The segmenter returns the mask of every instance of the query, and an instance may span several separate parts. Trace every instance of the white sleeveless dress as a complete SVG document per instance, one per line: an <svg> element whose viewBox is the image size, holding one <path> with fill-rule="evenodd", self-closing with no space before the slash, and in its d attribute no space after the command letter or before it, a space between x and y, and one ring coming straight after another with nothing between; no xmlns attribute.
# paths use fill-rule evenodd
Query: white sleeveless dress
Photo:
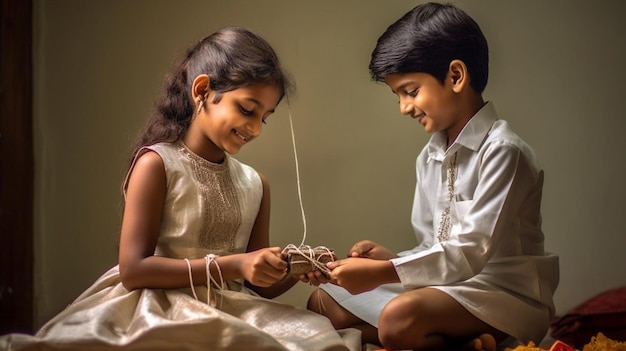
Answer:
<svg viewBox="0 0 626 351"><path fill-rule="evenodd" d="M220 292L212 288L217 294L208 306L206 285L194 287L199 299L194 298L190 288L172 289L139 289L131 291L126 290L120 280L119 267L115 266L103 275L68 307L47 323L33 336L22 334L10 334L0 337L0 350L109 350L113 349L138 350L360 350L360 334L355 329L338 333L326 318L306 310L260 297L243 285L241 281L229 281L227 290ZM164 161L167 181L167 191L160 235L154 255L176 258L201 258L209 254L225 255L245 252L253 225L260 206L263 191L260 177L254 169L228 156L222 164L214 164L194 154L182 143L160 143L144 149L158 153Z"/></svg>

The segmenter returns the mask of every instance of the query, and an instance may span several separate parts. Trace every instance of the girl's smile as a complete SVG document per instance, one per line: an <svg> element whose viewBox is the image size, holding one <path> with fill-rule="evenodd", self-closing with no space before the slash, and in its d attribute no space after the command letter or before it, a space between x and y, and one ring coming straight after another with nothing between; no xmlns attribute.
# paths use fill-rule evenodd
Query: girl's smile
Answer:
<svg viewBox="0 0 626 351"><path fill-rule="evenodd" d="M209 85L209 77L201 74L198 78L201 86L202 96L206 102L194 119L187 132L184 141L192 151L212 162L218 162L223 159L225 152L232 155L237 154L242 147L260 135L262 131L262 126L267 118L273 113L280 100L281 95L279 89L272 85L261 85L257 84L244 86L236 89L218 94L212 90L206 90ZM219 94L219 99L215 98Z"/></svg>
<svg viewBox="0 0 626 351"><path fill-rule="evenodd" d="M250 137L245 135L241 133L235 129L233 129L234 134L241 140L242 144L245 144L248 140Z"/></svg>

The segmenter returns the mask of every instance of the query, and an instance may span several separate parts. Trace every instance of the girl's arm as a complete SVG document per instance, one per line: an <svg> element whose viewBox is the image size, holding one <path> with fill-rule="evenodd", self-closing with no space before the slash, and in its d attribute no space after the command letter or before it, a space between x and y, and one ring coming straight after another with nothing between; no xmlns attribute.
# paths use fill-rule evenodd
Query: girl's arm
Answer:
<svg viewBox="0 0 626 351"><path fill-rule="evenodd" d="M247 252L252 252L269 246L269 233L270 211L270 193L269 184L267 180L263 175L259 174L263 185L263 195L259 211L251 233L247 249ZM246 285L260 295L267 298L273 298L278 296L290 289L298 280L286 273L283 279L268 287L263 287L257 286L246 280ZM279 257L284 260L282 256ZM285 267L286 270L286 262Z"/></svg>
<svg viewBox="0 0 626 351"><path fill-rule="evenodd" d="M129 290L140 288L177 288L190 286L187 263L182 259L153 256L159 234L166 191L166 180L164 164L161 158L157 153L150 151L138 157L132 170L128 183L121 232L119 259L119 266L122 283ZM282 277L286 264L280 257L280 248L269 249L266 244L265 248L252 252L218 257L216 260L220 267L224 280L247 279L260 286L269 286ZM206 284L206 266L204 258L190 260L195 285ZM219 278L215 266L211 264L211 271L214 278Z"/></svg>

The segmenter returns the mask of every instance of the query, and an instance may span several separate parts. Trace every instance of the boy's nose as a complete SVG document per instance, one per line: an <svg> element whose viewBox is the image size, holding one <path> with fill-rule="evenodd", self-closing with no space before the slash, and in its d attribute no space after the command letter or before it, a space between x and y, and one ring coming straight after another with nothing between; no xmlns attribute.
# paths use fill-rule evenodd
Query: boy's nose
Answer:
<svg viewBox="0 0 626 351"><path fill-rule="evenodd" d="M415 111L415 108L413 104L407 103L403 103L405 104L401 104L400 108L401 110L401 114L406 115L413 115Z"/></svg>

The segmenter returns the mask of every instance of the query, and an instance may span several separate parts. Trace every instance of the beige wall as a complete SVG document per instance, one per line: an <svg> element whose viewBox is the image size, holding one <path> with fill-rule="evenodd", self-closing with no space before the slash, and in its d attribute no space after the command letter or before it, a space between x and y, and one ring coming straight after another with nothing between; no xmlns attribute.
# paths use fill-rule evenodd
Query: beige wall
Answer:
<svg viewBox="0 0 626 351"><path fill-rule="evenodd" d="M399 114L395 98L386 87L369 81L367 65L377 37L390 23L415 5L417 1L345 0L292 1L288 0L243 1L61 0L37 0L36 5L36 107L36 277L38 320L41 324L61 310L116 261L121 198L119 189L124 174L130 142L147 114L172 63L189 43L223 26L236 24L249 27L271 41L300 88L291 106L296 132L309 245L328 245L343 254L356 239L366 238L378 241L397 251L414 245L409 219L414 180L414 159L429 137L417 123ZM485 98L494 101L499 112L534 147L546 171L544 221L547 248L561 255L561 282L555 298L560 313L596 293L626 283L626 237L623 226L626 192L623 186L625 117L623 112L626 52L621 36L626 30L622 17L626 3L618 1L514 1L486 0L456 2L479 22L491 45L491 75ZM272 189L272 241L274 245L299 244L303 236L286 104L270 119L263 136L236 156L268 176ZM312 287L300 284L279 299L302 307Z"/></svg>

